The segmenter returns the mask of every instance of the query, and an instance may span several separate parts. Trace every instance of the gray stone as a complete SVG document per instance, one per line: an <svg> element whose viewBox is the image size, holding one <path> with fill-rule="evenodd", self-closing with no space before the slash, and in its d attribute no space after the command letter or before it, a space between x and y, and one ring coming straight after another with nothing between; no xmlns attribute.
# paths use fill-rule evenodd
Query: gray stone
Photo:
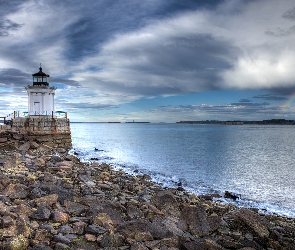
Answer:
<svg viewBox="0 0 295 250"><path fill-rule="evenodd" d="M34 213L30 216L32 219L41 220L48 220L51 214L50 208L46 205L45 204L41 204Z"/></svg>
<svg viewBox="0 0 295 250"><path fill-rule="evenodd" d="M94 234L99 235L97 234L102 234L106 232L106 229L100 226L95 224L92 224L90 225L85 228L85 232L87 233Z"/></svg>
<svg viewBox="0 0 295 250"><path fill-rule="evenodd" d="M53 241L62 243L66 244L70 244L71 242L71 240L64 236L60 234L58 235L54 235L53 237Z"/></svg>

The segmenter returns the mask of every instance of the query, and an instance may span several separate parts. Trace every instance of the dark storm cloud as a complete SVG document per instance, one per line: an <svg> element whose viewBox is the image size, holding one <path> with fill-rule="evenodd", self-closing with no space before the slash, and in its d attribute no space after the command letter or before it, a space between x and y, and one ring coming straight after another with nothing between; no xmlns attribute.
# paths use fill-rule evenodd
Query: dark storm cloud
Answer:
<svg viewBox="0 0 295 250"><path fill-rule="evenodd" d="M8 19L4 19L6 20L0 20L0 36L7 36L9 35L9 31L12 30L16 30L22 26L23 25L15 23Z"/></svg>
<svg viewBox="0 0 295 250"><path fill-rule="evenodd" d="M8 69L0 69L0 83L1 83L6 87L22 87L22 88L27 85L31 84L32 80L32 75L27 73L25 73L18 69L10 68L6 68Z"/></svg>
<svg viewBox="0 0 295 250"><path fill-rule="evenodd" d="M63 84L68 86L81 87L80 83L76 81L68 79L61 78L51 77L50 78L50 82L53 83L58 83Z"/></svg>
<svg viewBox="0 0 295 250"><path fill-rule="evenodd" d="M170 17L184 11L215 6L222 1L195 1L189 0L184 3L177 0L165 1L143 1L145 2L134 0L121 2L119 1L109 1L104 0L100 1L88 1L72 6L72 1L67 1L67 4L56 1L57 5L66 6L71 5L70 10L76 11L78 6L80 13L84 11L88 15L82 15L79 19L68 26L66 35L69 47L66 53L67 57L72 60L79 60L81 57L89 55L100 50L98 44L102 44L112 38L116 34L120 34L141 28L157 19Z"/></svg>

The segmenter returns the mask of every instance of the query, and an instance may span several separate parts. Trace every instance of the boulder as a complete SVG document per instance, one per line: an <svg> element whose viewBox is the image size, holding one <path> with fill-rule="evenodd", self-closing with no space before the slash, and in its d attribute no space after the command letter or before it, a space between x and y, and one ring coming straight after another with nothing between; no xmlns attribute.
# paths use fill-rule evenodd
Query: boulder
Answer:
<svg viewBox="0 0 295 250"><path fill-rule="evenodd" d="M244 226L255 234L261 238L268 238L269 236L269 229L268 231L269 224L266 219L265 219L258 214L250 210L245 208L241 208L236 214L235 217L235 221L238 227Z"/></svg>
<svg viewBox="0 0 295 250"><path fill-rule="evenodd" d="M8 196L12 199L23 199L27 197L29 193L28 189L25 185L16 183L18 184L9 184L2 192L3 195Z"/></svg>
<svg viewBox="0 0 295 250"><path fill-rule="evenodd" d="M41 203L45 203L46 205L50 206L56 203L58 199L58 195L56 194L51 194L53 195L49 195L34 199L35 203L39 206Z"/></svg>
<svg viewBox="0 0 295 250"><path fill-rule="evenodd" d="M197 249L204 250L202 249L207 250L225 250L225 248L224 248L218 244L214 241L210 239L197 239L197 240L186 242L182 244L182 249L189 250L195 250Z"/></svg>
<svg viewBox="0 0 295 250"><path fill-rule="evenodd" d="M207 220L206 212L204 206L200 205L192 205L182 208L180 219L185 220L192 234L198 237L202 237L208 235L210 230L210 226Z"/></svg>
<svg viewBox="0 0 295 250"><path fill-rule="evenodd" d="M41 220L48 220L50 218L51 212L49 206L43 203L41 203L35 212L30 216L32 219Z"/></svg>
<svg viewBox="0 0 295 250"><path fill-rule="evenodd" d="M116 232L120 233L121 234L127 238L131 238L134 239L136 234L140 233L141 232L148 232L147 226L150 222L146 219L136 219L134 220L125 222L120 225L116 228Z"/></svg>
<svg viewBox="0 0 295 250"><path fill-rule="evenodd" d="M159 209L167 215L169 216L178 217L180 216L180 212L179 205L173 194L169 191L160 191L153 196L151 202Z"/></svg>

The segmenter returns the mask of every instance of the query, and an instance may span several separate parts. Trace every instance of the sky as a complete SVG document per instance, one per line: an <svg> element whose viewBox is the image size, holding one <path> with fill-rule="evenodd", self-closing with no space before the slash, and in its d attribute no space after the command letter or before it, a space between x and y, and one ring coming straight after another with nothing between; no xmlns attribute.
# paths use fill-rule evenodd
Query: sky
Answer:
<svg viewBox="0 0 295 250"><path fill-rule="evenodd" d="M32 85L32 74L37 73L41 63L44 72L50 75L50 86L57 87L55 98L55 109L67 112L71 122L128 122L133 121L166 122L212 120L238 120L295 119L295 0L115 0L0 0L0 116L5 116L14 111L26 112L28 108L28 98L25 86Z"/></svg>

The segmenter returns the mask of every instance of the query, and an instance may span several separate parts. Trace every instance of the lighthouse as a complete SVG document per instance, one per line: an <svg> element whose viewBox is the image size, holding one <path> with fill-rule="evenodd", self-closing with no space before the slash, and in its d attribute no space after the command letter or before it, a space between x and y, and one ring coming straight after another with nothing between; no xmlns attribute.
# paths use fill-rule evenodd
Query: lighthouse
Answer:
<svg viewBox="0 0 295 250"><path fill-rule="evenodd" d="M49 84L49 80L50 76L42 71L41 63L40 65L39 72L36 73L32 75L33 77L33 85L29 85L25 87L27 91L28 95L28 116L53 116L55 111L54 98L56 87L50 87Z"/></svg>

